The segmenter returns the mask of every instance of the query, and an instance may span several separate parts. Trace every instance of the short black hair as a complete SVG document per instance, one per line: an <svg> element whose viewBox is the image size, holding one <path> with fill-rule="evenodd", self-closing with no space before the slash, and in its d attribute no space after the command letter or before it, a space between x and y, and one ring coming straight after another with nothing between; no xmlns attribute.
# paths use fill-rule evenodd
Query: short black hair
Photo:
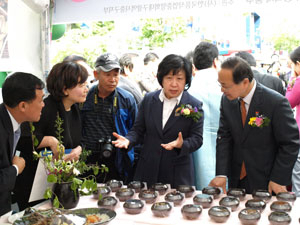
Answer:
<svg viewBox="0 0 300 225"><path fill-rule="evenodd" d="M156 53L152 52L150 52L146 54L144 58L144 65L148 65L148 64L151 60L152 62L158 59L159 59L159 57Z"/></svg>
<svg viewBox="0 0 300 225"><path fill-rule="evenodd" d="M205 69L212 67L215 58L217 58L218 60L219 52L217 46L211 43L207 42L200 42L195 48L193 54L193 63L198 70Z"/></svg>
<svg viewBox="0 0 300 225"><path fill-rule="evenodd" d="M251 66L256 67L256 61L253 55L246 51L242 51L238 52L234 55L243 59Z"/></svg>
<svg viewBox="0 0 300 225"><path fill-rule="evenodd" d="M251 68L247 62L243 59L239 57L233 56L235 57L230 57L225 60L221 65L221 69L227 69L232 70L233 80L235 84L239 84L241 82L247 77L250 83L253 79L253 73Z"/></svg>
<svg viewBox="0 0 300 225"><path fill-rule="evenodd" d="M63 62L67 61L76 62L80 61L87 62L87 61L84 57L77 55L70 55L66 56L63 60Z"/></svg>
<svg viewBox="0 0 300 225"><path fill-rule="evenodd" d="M171 72L175 75L181 70L184 70L186 77L186 85L185 90L188 90L191 85L192 73L192 65L190 61L189 61L185 58L179 55L171 54L165 57L160 63L158 67L157 77L159 84L163 87L162 85L163 77L167 75Z"/></svg>
<svg viewBox="0 0 300 225"><path fill-rule="evenodd" d="M295 64L297 64L297 62L300 62L300 46L299 46L290 53L290 60Z"/></svg>
<svg viewBox="0 0 300 225"><path fill-rule="evenodd" d="M66 97L63 91L64 89L68 89L73 88L79 83L81 84L85 82L86 81L88 77L88 73L86 69L81 65L77 63L69 61L65 61L54 65L49 74L47 78L47 89L50 94L57 100L59 101L60 100L64 97Z"/></svg>
<svg viewBox="0 0 300 225"><path fill-rule="evenodd" d="M21 72L16 72L11 75L7 77L7 78L4 82L2 88L2 95L4 104L11 108L12 108L16 107L21 101L30 102L36 98L36 89L41 90L45 87L45 85L42 80L41 80L33 74Z"/></svg>

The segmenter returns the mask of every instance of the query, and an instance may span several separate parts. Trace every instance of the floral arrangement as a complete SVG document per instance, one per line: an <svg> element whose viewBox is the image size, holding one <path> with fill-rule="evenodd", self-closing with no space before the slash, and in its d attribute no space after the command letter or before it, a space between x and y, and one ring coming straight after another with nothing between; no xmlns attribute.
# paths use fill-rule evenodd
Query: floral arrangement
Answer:
<svg viewBox="0 0 300 225"><path fill-rule="evenodd" d="M182 104L181 106L177 108L175 112L175 116L183 116L187 118L192 118L196 123L201 118L202 114L203 113L199 112L197 107L193 107L189 104Z"/></svg>
<svg viewBox="0 0 300 225"><path fill-rule="evenodd" d="M268 126L270 122L270 119L269 118L262 115L259 115L259 112L256 112L256 117L251 117L248 123L250 126L254 127L258 127L260 128Z"/></svg>
<svg viewBox="0 0 300 225"><path fill-rule="evenodd" d="M82 152L79 160L64 161L65 151L62 140L62 136L63 128L62 129L63 120L57 114L57 119L55 122L55 126L57 129L56 133L58 138L59 143L57 147L59 153L58 158L54 158L53 155L48 153L47 149L38 153L35 150L33 153L35 159L43 159L44 164L47 174L47 181L50 183L55 183L72 182L71 187L76 198L76 190L79 189L81 194L89 194L97 189L97 185L95 177L98 173L100 169L101 173L108 172L108 168L103 165L102 164L100 168L98 165L86 165L85 161L87 157L90 153L90 151L84 150ZM50 199L54 193L50 187L45 190L44 197L46 199ZM79 176L90 170L93 170L93 175L83 178L79 177ZM53 207L59 208L60 204L57 196L55 196L53 202ZM30 129L33 131L35 129Z"/></svg>

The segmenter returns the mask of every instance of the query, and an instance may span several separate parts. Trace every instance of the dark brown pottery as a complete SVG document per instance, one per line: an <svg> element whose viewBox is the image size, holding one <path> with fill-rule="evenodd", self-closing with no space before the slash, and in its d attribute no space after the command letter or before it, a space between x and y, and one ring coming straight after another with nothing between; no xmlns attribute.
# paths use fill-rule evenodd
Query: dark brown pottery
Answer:
<svg viewBox="0 0 300 225"><path fill-rule="evenodd" d="M285 212L273 212L268 216L269 222L273 225L286 225L290 224L291 220L291 217Z"/></svg>
<svg viewBox="0 0 300 225"><path fill-rule="evenodd" d="M114 210L114 209L118 202L116 198L112 196L106 196L104 197L100 200L98 202L98 207L102 208L111 209L109 210Z"/></svg>
<svg viewBox="0 0 300 225"><path fill-rule="evenodd" d="M181 192L182 193L184 193L186 198L192 197L195 191L195 188L193 186L187 185L179 185L177 188L177 190Z"/></svg>
<svg viewBox="0 0 300 225"><path fill-rule="evenodd" d="M144 204L141 200L137 199L129 199L128 201L127 199L123 205L123 207L128 214L137 214L141 213L142 210L144 206Z"/></svg>
<svg viewBox="0 0 300 225"><path fill-rule="evenodd" d="M128 186L128 187L133 189L135 192L135 193L139 193L145 186L145 184L143 182L139 181L133 181L129 183Z"/></svg>
<svg viewBox="0 0 300 225"><path fill-rule="evenodd" d="M151 207L151 210L154 216L161 217L165 217L169 216L170 212L171 212L172 208L171 204L168 202L156 202L158 203L154 203Z"/></svg>
<svg viewBox="0 0 300 225"><path fill-rule="evenodd" d="M230 215L230 212L227 207L221 206L214 206L210 208L208 212L209 215L212 220L218 223L223 223L227 221Z"/></svg>
<svg viewBox="0 0 300 225"><path fill-rule="evenodd" d="M260 199L266 201L264 202L269 202L272 196L267 190L257 189L259 190L254 190L252 194L253 199Z"/></svg>
<svg viewBox="0 0 300 225"><path fill-rule="evenodd" d="M93 194L93 198L98 200L100 195L102 196L100 197L103 197L108 196L111 192L111 188L108 186L101 186L96 188L98 189L94 191Z"/></svg>
<svg viewBox="0 0 300 225"><path fill-rule="evenodd" d="M196 194L198 195L194 196L193 200L194 204L200 205L204 208L208 208L212 205L213 199L211 195L203 194Z"/></svg>
<svg viewBox="0 0 300 225"><path fill-rule="evenodd" d="M184 205L181 209L181 212L184 218L189 220L193 220L198 218L200 215L202 211L202 209L200 205L190 204L186 204L188 205Z"/></svg>
<svg viewBox="0 0 300 225"><path fill-rule="evenodd" d="M273 211L277 211L290 212L292 208L292 207L288 202L284 201L275 201L271 204L270 209Z"/></svg>
<svg viewBox="0 0 300 225"><path fill-rule="evenodd" d="M295 193L291 192L278 192L276 196L277 200L282 201L294 202L296 200L296 196Z"/></svg>
<svg viewBox="0 0 300 225"><path fill-rule="evenodd" d="M231 188L227 191L227 195L229 196L238 197L240 201L243 201L245 199L246 193L245 189L239 188Z"/></svg>
<svg viewBox="0 0 300 225"><path fill-rule="evenodd" d="M241 210L238 215L240 222L244 225L256 225L259 220L260 220L261 216L261 214L259 210L255 209L246 208L246 209Z"/></svg>
<svg viewBox="0 0 300 225"><path fill-rule="evenodd" d="M216 187L215 187L210 186L206 187L202 189L202 193L205 194L211 195L215 198L214 199L220 198L219 197L221 193L221 190L220 189Z"/></svg>
<svg viewBox="0 0 300 225"><path fill-rule="evenodd" d="M245 205L246 207L247 208L256 209L260 211L260 212L264 212L262 211L264 210L266 206L266 202L264 200L256 199L251 199L247 201Z"/></svg>
<svg viewBox="0 0 300 225"><path fill-rule="evenodd" d="M166 184L160 183L156 183L152 185L151 188L153 190L158 191L159 195L164 195L168 189L168 185Z"/></svg>
<svg viewBox="0 0 300 225"><path fill-rule="evenodd" d="M115 192L121 188L123 184L121 181L115 180L111 180L107 182L106 185L110 187L112 192Z"/></svg>
<svg viewBox="0 0 300 225"><path fill-rule="evenodd" d="M184 198L184 196L181 192L177 191L172 191L165 195L165 200L171 202L175 203L174 204L174 206L177 206L181 204Z"/></svg>
<svg viewBox="0 0 300 225"><path fill-rule="evenodd" d="M133 189L129 188L119 188L121 189L117 190L116 194L115 194L116 196L119 200L120 201L122 202L132 198L134 194L134 193Z"/></svg>
<svg viewBox="0 0 300 225"><path fill-rule="evenodd" d="M158 192L153 190L141 190L141 191L138 196L141 200L144 200L147 204L151 204L155 202L158 196Z"/></svg>
<svg viewBox="0 0 300 225"><path fill-rule="evenodd" d="M224 206L232 209L231 210L231 211L235 211L238 207L240 202L239 199L239 198L231 196L225 196L227 197L223 197L219 202L219 205Z"/></svg>

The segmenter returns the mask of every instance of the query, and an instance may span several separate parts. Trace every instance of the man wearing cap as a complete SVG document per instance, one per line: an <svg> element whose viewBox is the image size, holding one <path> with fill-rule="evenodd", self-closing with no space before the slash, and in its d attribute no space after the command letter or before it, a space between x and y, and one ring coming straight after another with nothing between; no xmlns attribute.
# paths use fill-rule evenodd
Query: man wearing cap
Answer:
<svg viewBox="0 0 300 225"><path fill-rule="evenodd" d="M104 174L99 174L96 181L102 183L112 179L122 180L126 184L132 179L133 173L134 149L127 150L114 148L110 141L114 139L112 133L115 132L119 133L125 136L133 125L137 114L137 106L133 96L128 92L121 88L117 87L120 74L120 66L118 58L114 55L110 53L106 53L99 56L95 63L94 78L99 81L98 85L94 85L89 91L86 101L81 109L82 121L82 142L85 149L93 151L87 160L87 163L98 163L98 165L104 164L110 170Z"/></svg>

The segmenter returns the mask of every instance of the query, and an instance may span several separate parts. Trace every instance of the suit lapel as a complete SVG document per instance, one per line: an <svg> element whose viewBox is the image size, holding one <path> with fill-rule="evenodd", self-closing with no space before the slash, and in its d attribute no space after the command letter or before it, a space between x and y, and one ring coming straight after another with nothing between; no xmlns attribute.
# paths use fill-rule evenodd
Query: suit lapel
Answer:
<svg viewBox="0 0 300 225"><path fill-rule="evenodd" d="M159 96L160 92L159 92L155 95L154 95L151 101L152 101L150 105L151 106L151 110L150 117L151 115L154 119L153 118L154 123L159 135L162 137L163 136L162 131L162 120L163 106L163 102L160 101Z"/></svg>
<svg viewBox="0 0 300 225"><path fill-rule="evenodd" d="M9 159L12 160L13 149L13 145L14 139L12 123L8 113L4 105L5 104L1 104L1 113L3 116L3 123L4 127L8 132L9 140L8 138L9 145L9 149L7 149L7 154L9 155Z"/></svg>
<svg viewBox="0 0 300 225"><path fill-rule="evenodd" d="M184 91L182 95L182 97L179 104L175 106L168 120L167 121L163 130L163 133L166 133L176 122L180 117L181 116L175 116L175 111L179 106L183 104L187 104L189 103L188 100L189 100L187 92Z"/></svg>
<svg viewBox="0 0 300 225"><path fill-rule="evenodd" d="M262 95L262 89L258 82L256 88L256 89L252 98L248 111L244 128L243 133L243 140L242 138L243 142L247 136L249 132L251 127L250 126L248 123L251 117L255 117L255 113L258 112L260 112L261 106L263 100Z"/></svg>

